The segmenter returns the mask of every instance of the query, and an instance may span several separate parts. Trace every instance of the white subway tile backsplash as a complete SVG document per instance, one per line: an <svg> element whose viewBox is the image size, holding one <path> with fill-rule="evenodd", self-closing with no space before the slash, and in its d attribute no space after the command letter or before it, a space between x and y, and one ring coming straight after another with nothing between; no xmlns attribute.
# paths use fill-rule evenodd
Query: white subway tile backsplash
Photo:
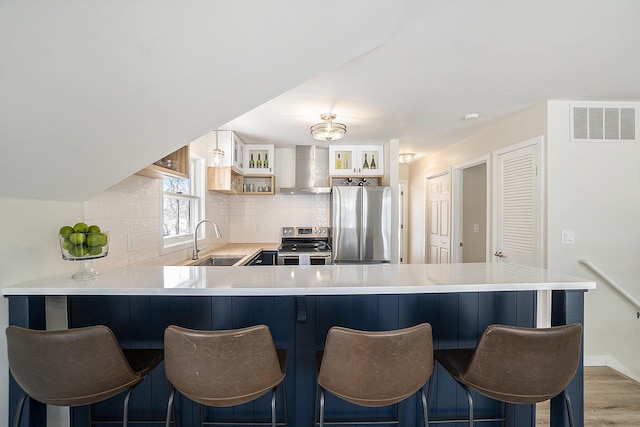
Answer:
<svg viewBox="0 0 640 427"><path fill-rule="evenodd" d="M129 232L131 220L127 218L120 218L116 219L108 218L99 218L95 216L91 217L85 214L85 218L89 224L96 224L100 226L102 230L108 231L112 234L125 234Z"/></svg>
<svg viewBox="0 0 640 427"><path fill-rule="evenodd" d="M108 256L98 259L94 260L94 267L99 271L121 267L128 266L128 256L127 252L112 252L110 248Z"/></svg>
<svg viewBox="0 0 640 427"><path fill-rule="evenodd" d="M160 253L160 245L153 246L147 247L133 251L128 252L128 264L135 264L150 260L159 257Z"/></svg>
<svg viewBox="0 0 640 427"><path fill-rule="evenodd" d="M152 246L159 246L161 243L161 237L159 233L154 230L154 231L135 233L131 233L127 235L127 251L132 252Z"/></svg>
<svg viewBox="0 0 640 427"><path fill-rule="evenodd" d="M118 234L110 233L109 251L109 255L121 252L126 253L128 250L128 240L126 234Z"/></svg>
<svg viewBox="0 0 640 427"><path fill-rule="evenodd" d="M134 175L111 187L100 194L84 203L84 221L90 224L97 224L104 230L108 230L110 234L109 255L105 258L98 260L102 266L115 267L122 266L159 256L161 240L160 225L161 181Z"/></svg>
<svg viewBox="0 0 640 427"><path fill-rule="evenodd" d="M138 218L153 218L157 221L160 217L160 207L161 199L159 198L153 203L128 203L126 207L128 217L133 219Z"/></svg>
<svg viewBox="0 0 640 427"><path fill-rule="evenodd" d="M281 228L285 226L329 226L329 206L330 202L329 195L298 195L294 196L286 195L260 196L234 196L230 198L231 230L231 237L233 242L243 243L254 242L278 242L280 238Z"/></svg>
<svg viewBox="0 0 640 427"><path fill-rule="evenodd" d="M153 218L146 217L136 218L132 218L129 222L129 232L134 233L149 231L157 232L158 227L159 217L157 216Z"/></svg>
<svg viewBox="0 0 640 427"><path fill-rule="evenodd" d="M161 265L178 262L190 256L190 248L162 255L161 218L162 180L133 175L84 203L84 221L90 224L97 224L104 230L109 230L111 236L109 254L106 258L96 260L100 268L124 266L137 263ZM280 241L282 226L330 226L330 198L328 194L314 195L282 195L258 196L228 195L207 191L205 203L205 217L216 221L224 234L220 240L211 235L206 236L204 244L209 250L229 242L240 243L275 243ZM294 187L295 149L276 149L277 173L276 186ZM321 153L317 159L317 167L322 173L328 160Z"/></svg>

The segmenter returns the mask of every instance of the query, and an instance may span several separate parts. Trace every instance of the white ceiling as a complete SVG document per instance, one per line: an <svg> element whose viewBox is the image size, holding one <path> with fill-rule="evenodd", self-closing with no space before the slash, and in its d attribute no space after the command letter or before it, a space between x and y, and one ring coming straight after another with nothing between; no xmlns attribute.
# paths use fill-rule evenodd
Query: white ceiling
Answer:
<svg viewBox="0 0 640 427"><path fill-rule="evenodd" d="M411 151L427 155L496 123L506 116L549 99L640 101L640 56L637 52L640 39L640 3L636 0L422 0L280 1L218 1L117 0L108 2L5 0L0 1L0 144L4 164L0 171L0 196L83 201L169 152L216 128L237 130L247 142L271 142L278 146L314 143L308 127L320 121L320 113L334 112L349 129L343 143L371 143L399 139L401 151ZM476 111L481 118L465 122L463 115Z"/></svg>

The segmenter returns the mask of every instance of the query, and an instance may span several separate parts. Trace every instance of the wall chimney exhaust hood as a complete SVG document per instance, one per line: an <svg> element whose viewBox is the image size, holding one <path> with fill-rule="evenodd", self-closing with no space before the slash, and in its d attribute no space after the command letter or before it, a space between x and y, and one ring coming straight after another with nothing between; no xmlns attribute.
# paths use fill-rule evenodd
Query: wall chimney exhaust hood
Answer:
<svg viewBox="0 0 640 427"><path fill-rule="evenodd" d="M280 194L287 194L291 195L304 194L326 194L331 192L330 187L322 186L316 186L316 146L308 146L298 145L296 147L295 170L295 187L291 188L280 188Z"/></svg>

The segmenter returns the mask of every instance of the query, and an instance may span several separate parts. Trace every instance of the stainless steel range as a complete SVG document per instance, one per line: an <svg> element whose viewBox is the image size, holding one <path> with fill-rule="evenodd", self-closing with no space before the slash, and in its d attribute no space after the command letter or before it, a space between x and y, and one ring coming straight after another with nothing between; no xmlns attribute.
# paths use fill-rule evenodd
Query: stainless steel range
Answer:
<svg viewBox="0 0 640 427"><path fill-rule="evenodd" d="M283 227L281 244L278 250L278 265L326 265L331 263L330 227Z"/></svg>

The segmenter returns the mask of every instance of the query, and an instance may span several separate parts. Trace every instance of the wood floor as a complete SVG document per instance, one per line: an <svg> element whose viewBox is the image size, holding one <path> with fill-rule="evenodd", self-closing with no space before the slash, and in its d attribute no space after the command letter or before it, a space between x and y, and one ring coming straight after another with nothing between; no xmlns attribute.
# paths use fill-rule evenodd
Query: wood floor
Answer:
<svg viewBox="0 0 640 427"><path fill-rule="evenodd" d="M640 427L640 383L629 378L608 367L585 367L585 427L613 426L620 427ZM537 414L537 427L549 426L548 403L538 405Z"/></svg>

